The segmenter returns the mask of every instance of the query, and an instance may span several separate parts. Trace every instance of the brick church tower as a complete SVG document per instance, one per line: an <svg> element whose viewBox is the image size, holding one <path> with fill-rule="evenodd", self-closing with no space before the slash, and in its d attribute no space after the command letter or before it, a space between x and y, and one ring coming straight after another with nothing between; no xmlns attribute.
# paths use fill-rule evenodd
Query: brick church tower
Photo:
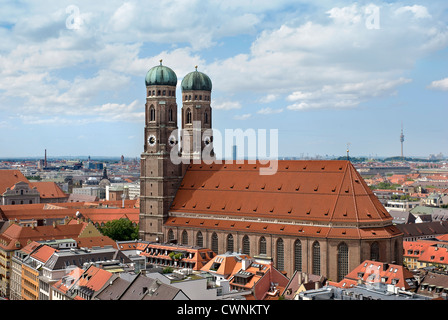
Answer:
<svg viewBox="0 0 448 320"><path fill-rule="evenodd" d="M169 210L181 181L189 165L196 160L214 160L212 127L211 122L211 97L212 83L209 77L203 73L196 70L186 75L182 82L182 129L179 135L178 127L176 95L177 77L173 70L163 65L161 60L160 65L152 68L147 72L145 80L146 88L144 151L141 156L139 236L143 240L165 242L169 240L164 238L163 225L168 217Z"/></svg>
<svg viewBox="0 0 448 320"><path fill-rule="evenodd" d="M187 74L183 79L181 84L183 105L182 108L182 135L181 139L182 151L182 157L187 159L196 160L214 160L214 153L212 145L213 139L212 128L211 99L212 83L210 78L205 74L198 71L196 66L194 71Z"/></svg>
<svg viewBox="0 0 448 320"><path fill-rule="evenodd" d="M173 200L182 177L182 164L177 164L169 159L173 148L178 148L176 88L177 84L177 76L173 70L163 65L161 60L160 65L152 68L147 72L145 80L146 88L144 143L144 151L141 155L140 196L139 237L144 240L164 242L162 228L164 221L167 217L169 208Z"/></svg>

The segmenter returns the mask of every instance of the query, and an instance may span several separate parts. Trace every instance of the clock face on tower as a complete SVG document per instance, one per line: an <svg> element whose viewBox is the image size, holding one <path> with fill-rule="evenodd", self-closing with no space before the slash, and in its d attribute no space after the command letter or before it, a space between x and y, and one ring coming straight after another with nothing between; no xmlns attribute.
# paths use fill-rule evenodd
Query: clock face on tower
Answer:
<svg viewBox="0 0 448 320"><path fill-rule="evenodd" d="M171 147L175 145L176 143L177 145L177 140L173 135L171 136L170 136L168 140L169 144Z"/></svg>
<svg viewBox="0 0 448 320"><path fill-rule="evenodd" d="M156 137L153 135L152 135L148 137L148 143L150 146L154 146L156 143Z"/></svg>

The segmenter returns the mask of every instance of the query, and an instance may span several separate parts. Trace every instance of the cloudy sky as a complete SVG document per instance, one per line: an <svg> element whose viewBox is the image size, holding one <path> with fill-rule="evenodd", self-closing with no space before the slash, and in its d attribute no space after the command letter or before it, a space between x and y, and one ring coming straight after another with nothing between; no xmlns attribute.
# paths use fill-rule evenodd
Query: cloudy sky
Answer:
<svg viewBox="0 0 448 320"><path fill-rule="evenodd" d="M197 65L199 70L209 75L213 82L212 102L213 128L223 133L227 129L278 130L278 153L282 156L344 156L348 142L352 156L396 156L400 154L400 131L403 122L405 138L405 156L422 156L441 153L448 156L448 3L444 1L373 1L369 2L286 0L239 0L213 1L185 0L147 1L7 1L0 0L0 157L43 156L45 148L50 156L115 156L138 157L143 150L145 88L144 79L146 72L161 60L175 71L179 81ZM178 105L180 110L180 85L178 85Z"/></svg>

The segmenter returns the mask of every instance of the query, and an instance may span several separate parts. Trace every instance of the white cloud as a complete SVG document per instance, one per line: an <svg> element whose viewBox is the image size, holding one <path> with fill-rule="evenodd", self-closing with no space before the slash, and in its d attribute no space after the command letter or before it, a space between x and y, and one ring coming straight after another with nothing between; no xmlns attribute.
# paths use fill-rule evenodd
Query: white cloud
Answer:
<svg viewBox="0 0 448 320"><path fill-rule="evenodd" d="M411 12L414 14L415 18L430 18L432 17L429 13L426 7L419 5L414 5L412 6L406 6L398 8L395 12L398 14L401 14L407 12Z"/></svg>
<svg viewBox="0 0 448 320"><path fill-rule="evenodd" d="M268 115L273 114L275 114L283 112L283 110L282 108L278 109L273 109L269 107L265 107L267 108L263 108L257 111L258 114Z"/></svg>
<svg viewBox="0 0 448 320"><path fill-rule="evenodd" d="M448 78L443 78L445 79L438 80L431 82L431 84L427 88L440 90L444 91L448 91Z"/></svg>
<svg viewBox="0 0 448 320"><path fill-rule="evenodd" d="M278 98L278 95L274 94L269 94L265 96L260 99L259 100L260 103L270 103L274 101Z"/></svg>
<svg viewBox="0 0 448 320"><path fill-rule="evenodd" d="M242 107L241 103L238 101L220 101L218 102L213 102L212 104L212 108L215 109L220 110L224 110L241 109Z"/></svg>
<svg viewBox="0 0 448 320"><path fill-rule="evenodd" d="M236 115L235 114L234 119L237 120L246 120L250 118L251 116L251 114L250 113L246 113L248 114Z"/></svg>
<svg viewBox="0 0 448 320"><path fill-rule="evenodd" d="M438 23L427 19L419 19L410 23L405 15L396 15L398 4L383 4L379 6L381 19L381 29L369 29L366 25L370 6L354 5L327 10L328 20L318 22L308 21L296 24L286 23L277 28L263 31L252 44L250 53L239 54L229 58L212 62L207 67L213 77L215 87L223 91L233 93L250 91L264 94L265 100L271 95L286 96L288 100L294 102L288 109L300 110L311 108L341 108L354 107L371 98L394 94L399 87L412 80L403 75L415 66L416 60L448 45L448 30L443 22ZM412 8L420 18L425 16L423 7Z"/></svg>

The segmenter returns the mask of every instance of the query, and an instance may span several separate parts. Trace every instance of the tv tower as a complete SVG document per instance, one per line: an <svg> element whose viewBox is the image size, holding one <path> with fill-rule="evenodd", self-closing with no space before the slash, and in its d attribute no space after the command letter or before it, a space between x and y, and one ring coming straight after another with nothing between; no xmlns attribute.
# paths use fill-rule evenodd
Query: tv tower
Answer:
<svg viewBox="0 0 448 320"><path fill-rule="evenodd" d="M402 160L404 160L403 147L404 138L403 129L403 122L401 125L401 133L400 137L401 147L401 156Z"/></svg>

